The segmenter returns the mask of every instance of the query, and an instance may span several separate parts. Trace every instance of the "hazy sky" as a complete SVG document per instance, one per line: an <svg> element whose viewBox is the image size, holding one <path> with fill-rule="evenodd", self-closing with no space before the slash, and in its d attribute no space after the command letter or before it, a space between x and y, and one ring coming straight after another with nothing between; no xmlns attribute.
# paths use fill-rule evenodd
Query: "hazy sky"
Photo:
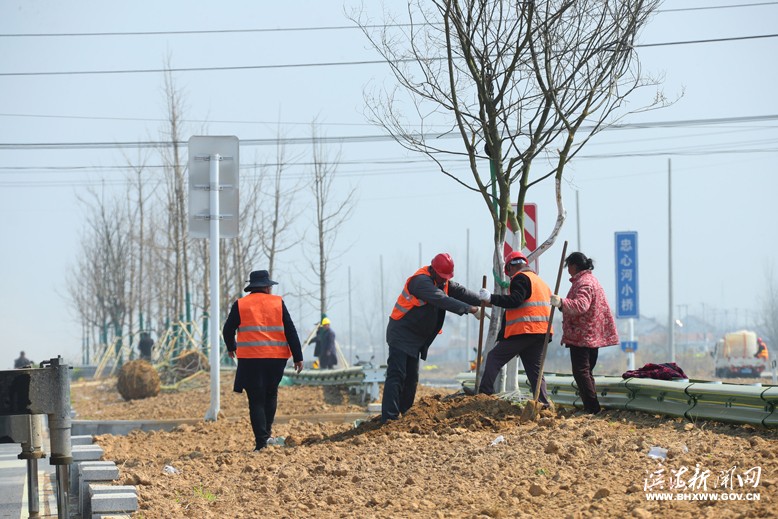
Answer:
<svg viewBox="0 0 778 519"><path fill-rule="evenodd" d="M172 68L249 67L232 70L185 71L173 75L185 98L186 135L236 135L241 141L276 138L279 123L287 137L308 137L313 118L326 137L381 135L383 130L365 123L363 93L365 85L391 82L386 66L374 64L285 67L270 66L370 61L378 59L360 31L348 27L341 2L60 1L2 0L0 4L0 215L4 244L0 258L0 346L7 366L22 348L36 361L60 355L79 360L82 331L68 303L65 279L77 256L85 211L77 199L89 188L123 189L124 173L117 168L147 152L149 165L161 163L154 153L113 147L52 146L65 143L109 143L164 140L165 99L160 71L168 57ZM765 291L766 269L775 268L778 177L775 166L778 149L777 37L688 44L679 42L778 34L778 1L759 6L719 7L756 3L739 0L690 0L668 3L640 36L640 44L675 44L639 47L643 71L664 77L663 89L669 98L684 94L672 107L626 119L648 128L604 131L566 169L564 193L568 219L557 243L541 260L540 272L552 285L563 240L595 259L598 277L614 300L614 231L638 231L641 315L668 319L668 160L672 163L673 272L675 309L744 327L757 316ZM341 339L348 338L348 273L351 269L352 327L373 327L375 340L381 342L388 309L381 312L381 263L383 267L384 307L389 309L407 276L438 252L450 251L456 263L455 279L476 288L491 266L491 223L482 199L442 175L435 167L390 141L345 143L340 147L339 192L358 189L358 204L351 220L343 227L336 248L344 252L332 277L336 292L329 316ZM556 216L552 184L530 190L529 201L538 204L540 239L547 237ZM303 249L285 252L276 273L282 294L305 266ZM304 336L317 316L310 304L290 298L286 301ZM241 165L273 160L274 147L241 144ZM181 34L172 32L276 28L280 30ZM305 165L290 169L290 181L307 174ZM308 145L290 152L310 156ZM377 3L366 3L380 22ZM300 208L305 215L311 206L301 197ZM74 74L74 72L120 71L124 73Z"/></svg>

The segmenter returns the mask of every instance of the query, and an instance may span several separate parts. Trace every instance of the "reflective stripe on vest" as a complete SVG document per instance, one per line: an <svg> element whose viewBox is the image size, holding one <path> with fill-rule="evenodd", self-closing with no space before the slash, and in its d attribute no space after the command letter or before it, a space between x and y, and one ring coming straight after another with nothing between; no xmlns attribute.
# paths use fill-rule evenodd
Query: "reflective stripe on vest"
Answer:
<svg viewBox="0 0 778 519"><path fill-rule="evenodd" d="M429 277L433 277L428 266L419 269L410 277L406 281L402 291L397 300L390 316L392 320L398 320L405 316L409 310L415 307L420 307L428 304L409 293L408 286L412 278L421 275L425 275ZM448 295L448 290L449 284L447 280L443 288L444 292Z"/></svg>
<svg viewBox="0 0 778 519"><path fill-rule="evenodd" d="M237 332L236 343L237 358L271 358L286 359L292 356L285 334L283 323L283 313L282 300L280 296L256 292L248 295L238 300L238 307L240 318L240 325Z"/></svg>
<svg viewBox="0 0 778 519"><path fill-rule="evenodd" d="M506 310L505 318L506 320L505 337L528 333L537 334L545 334L548 326L551 307L550 302L551 289L540 278L537 274L531 271L524 271L514 275L525 274L531 282L531 296L520 307Z"/></svg>

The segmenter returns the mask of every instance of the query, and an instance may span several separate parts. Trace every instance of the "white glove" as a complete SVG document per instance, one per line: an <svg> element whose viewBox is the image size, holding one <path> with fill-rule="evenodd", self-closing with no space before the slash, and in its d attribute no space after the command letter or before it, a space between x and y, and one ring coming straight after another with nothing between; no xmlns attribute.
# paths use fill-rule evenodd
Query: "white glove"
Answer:
<svg viewBox="0 0 778 519"><path fill-rule="evenodd" d="M561 299L558 295L554 294L553 293L550 297L550 304L555 307L561 309Z"/></svg>
<svg viewBox="0 0 778 519"><path fill-rule="evenodd" d="M480 321L483 317L483 313L481 308L479 307L474 307L477 308L477 311L472 314L476 319Z"/></svg>
<svg viewBox="0 0 778 519"><path fill-rule="evenodd" d="M487 289L483 288L479 290L479 292L478 296L480 300L487 302L489 302L491 297L491 294Z"/></svg>

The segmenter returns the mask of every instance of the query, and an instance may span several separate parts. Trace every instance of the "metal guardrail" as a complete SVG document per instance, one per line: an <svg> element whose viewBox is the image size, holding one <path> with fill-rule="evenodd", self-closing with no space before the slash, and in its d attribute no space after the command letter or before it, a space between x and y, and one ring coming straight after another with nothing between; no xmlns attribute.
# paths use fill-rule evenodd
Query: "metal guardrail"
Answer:
<svg viewBox="0 0 778 519"><path fill-rule="evenodd" d="M361 384L364 379L365 375L362 367L351 367L349 368L322 370L311 370L305 369L298 374L292 369L287 368L284 372L284 376L289 378L294 384L305 385L354 385Z"/></svg>
<svg viewBox="0 0 778 519"><path fill-rule="evenodd" d="M385 380L386 367L357 366L348 368L324 370L304 370L298 374L292 369L288 368L284 371L284 375L292 384L324 386L329 385L342 385L354 387L362 396L362 400L377 401L379 396L379 384Z"/></svg>
<svg viewBox="0 0 778 519"><path fill-rule="evenodd" d="M778 428L778 386L749 385L693 380L680 380L672 381L638 378L624 378L609 376L600 376L594 378L600 403L605 408L644 412L685 418L693 421L701 419ZM583 407L574 378L570 375L544 374L550 400L559 405L579 408ZM518 380L521 391L526 395L531 394L529 382L525 374L520 372ZM465 385L470 385L474 379L474 374L462 373L456 377Z"/></svg>
<svg viewBox="0 0 778 519"><path fill-rule="evenodd" d="M50 453L49 463L56 466L58 516L65 519L69 517L68 504L69 464L73 461L71 443L70 384L69 367L60 356L40 363L40 367L0 371L0 443L22 443L22 452L18 458L27 460L29 516L38 516L39 502L37 494L37 460L45 456L41 440L42 424L42 415L48 415Z"/></svg>

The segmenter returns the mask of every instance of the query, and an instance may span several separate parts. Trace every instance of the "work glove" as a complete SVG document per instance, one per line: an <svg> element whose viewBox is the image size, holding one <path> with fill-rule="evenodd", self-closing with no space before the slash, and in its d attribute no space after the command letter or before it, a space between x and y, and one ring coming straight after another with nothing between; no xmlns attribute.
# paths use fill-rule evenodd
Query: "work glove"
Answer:
<svg viewBox="0 0 778 519"><path fill-rule="evenodd" d="M491 294L487 289L483 288L479 290L479 292L478 296L480 300L487 302L489 302L491 297Z"/></svg>
<svg viewBox="0 0 778 519"><path fill-rule="evenodd" d="M554 294L553 293L550 297L550 304L555 307L561 309L561 299L558 295Z"/></svg>

